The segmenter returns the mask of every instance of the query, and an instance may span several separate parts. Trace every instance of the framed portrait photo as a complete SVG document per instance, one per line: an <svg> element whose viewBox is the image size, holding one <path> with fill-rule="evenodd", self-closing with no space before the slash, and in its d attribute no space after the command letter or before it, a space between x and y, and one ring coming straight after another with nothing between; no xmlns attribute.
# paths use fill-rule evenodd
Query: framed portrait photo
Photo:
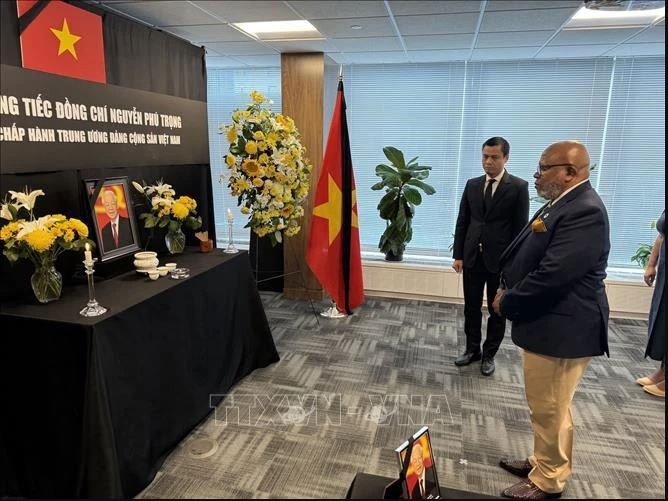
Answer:
<svg viewBox="0 0 668 501"><path fill-rule="evenodd" d="M428 427L425 426L413 435L413 445L405 478L404 493L405 499L436 499L441 498L440 488L437 475L434 456L431 444ZM409 446L409 440L400 445L395 451L397 455L400 471L403 471Z"/></svg>
<svg viewBox="0 0 668 501"><path fill-rule="evenodd" d="M140 241L133 206L131 202L128 177L117 177L116 178L94 179L85 180L86 193L88 197L90 210L100 257L102 262L133 253L140 250Z"/></svg>

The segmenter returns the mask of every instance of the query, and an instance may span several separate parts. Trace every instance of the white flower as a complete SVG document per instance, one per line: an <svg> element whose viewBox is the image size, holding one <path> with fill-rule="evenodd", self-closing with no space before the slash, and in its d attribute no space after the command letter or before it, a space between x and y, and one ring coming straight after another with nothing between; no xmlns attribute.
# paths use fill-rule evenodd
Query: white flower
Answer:
<svg viewBox="0 0 668 501"><path fill-rule="evenodd" d="M142 185L135 181L132 182L132 183L136 190L140 192L140 193L144 193L144 188Z"/></svg>
<svg viewBox="0 0 668 501"><path fill-rule="evenodd" d="M7 204L1 204L0 209L0 218L7 219L5 220L11 221L14 219L11 212L10 213L9 207L12 206L17 210L21 207L19 205L10 203L5 203Z"/></svg>
<svg viewBox="0 0 668 501"><path fill-rule="evenodd" d="M156 185L155 186L155 190L158 194L159 195L163 197L172 197L176 194L175 190L173 190L171 185L164 183L160 182Z"/></svg>
<svg viewBox="0 0 668 501"><path fill-rule="evenodd" d="M40 229L45 231L47 227L53 220L60 219L51 215L47 215L32 221L28 221L21 224L21 230L17 233L16 238L18 240L22 239L26 235L34 231Z"/></svg>
<svg viewBox="0 0 668 501"><path fill-rule="evenodd" d="M161 197L157 196L154 196L151 201L152 206L153 208L160 207L170 207L174 204L174 200L170 198Z"/></svg>
<svg viewBox="0 0 668 501"><path fill-rule="evenodd" d="M31 212L35 204L36 198L46 194L41 190L35 190L29 193L28 193L26 188L26 192L21 192L9 191L12 199L18 202L18 207L24 207Z"/></svg>

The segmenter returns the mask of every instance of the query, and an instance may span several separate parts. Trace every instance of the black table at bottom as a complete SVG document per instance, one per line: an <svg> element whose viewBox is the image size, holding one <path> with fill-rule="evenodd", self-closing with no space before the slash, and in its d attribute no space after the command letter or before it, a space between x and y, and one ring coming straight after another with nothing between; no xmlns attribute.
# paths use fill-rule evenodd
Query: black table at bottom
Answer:
<svg viewBox="0 0 668 501"><path fill-rule="evenodd" d="M96 299L110 311L100 317L84 318L78 314L87 301L87 286L66 287L59 301L47 304L0 304L0 396L0 497L134 497L151 482L169 452L210 412L223 394L252 371L280 360L252 274L246 251L232 256L218 251L204 254L190 250L168 259L190 269L190 278L175 281L166 276L153 282L133 271L96 284Z"/></svg>

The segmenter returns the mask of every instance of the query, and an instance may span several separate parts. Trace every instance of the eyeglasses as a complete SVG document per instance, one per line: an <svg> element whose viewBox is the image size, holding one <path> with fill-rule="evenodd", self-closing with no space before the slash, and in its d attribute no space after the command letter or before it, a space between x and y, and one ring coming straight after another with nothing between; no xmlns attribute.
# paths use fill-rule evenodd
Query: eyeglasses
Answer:
<svg viewBox="0 0 668 501"><path fill-rule="evenodd" d="M540 164L537 166L536 173L539 176L543 174L546 171L554 167L560 167L562 166L575 168L573 169L578 170L577 166L574 165L569 163L563 163L563 164L541 165Z"/></svg>

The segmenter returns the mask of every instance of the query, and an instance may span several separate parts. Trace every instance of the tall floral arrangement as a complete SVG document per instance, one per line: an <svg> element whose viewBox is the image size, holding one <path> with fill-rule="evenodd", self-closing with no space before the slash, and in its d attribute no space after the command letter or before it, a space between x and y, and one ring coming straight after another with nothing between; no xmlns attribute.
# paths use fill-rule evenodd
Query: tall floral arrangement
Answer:
<svg viewBox="0 0 668 501"><path fill-rule="evenodd" d="M189 196L181 196L176 199L176 193L172 186L161 180L154 184L148 185L133 181L133 185L146 199L151 211L143 213L138 217L144 220L144 228L151 228L157 227L162 228L167 227L167 233L165 239L168 250L173 254L182 252L185 246L185 236L182 230L182 225L194 230L201 227L202 222L201 217L196 214L197 202Z"/></svg>
<svg viewBox="0 0 668 501"><path fill-rule="evenodd" d="M37 197L45 195L42 190L29 191L27 187L23 192L8 191L9 199L5 195L5 201L0 207L0 217L8 221L0 230L0 239L3 243L3 253L12 264L20 259L30 259L36 268L31 280L33 291L39 301L45 303L59 298L62 290L62 277L55 267L55 261L61 253L68 250L81 251L86 244L95 245L88 238L89 232L87 226L81 221L75 218L68 218L61 214L51 214L36 218L34 212Z"/></svg>
<svg viewBox="0 0 668 501"><path fill-rule="evenodd" d="M228 187L237 198L242 213L249 215L248 226L260 237L269 236L273 245L282 241L282 233L289 237L296 234L301 230L300 219L304 214L303 203L309 193L309 181L312 167L305 155L307 150L301 143L300 135L292 119L271 110L271 101L257 91L250 92L251 102L246 109L234 111L231 125L221 126L221 133L225 134L229 143L229 152L224 159L229 171Z"/></svg>

